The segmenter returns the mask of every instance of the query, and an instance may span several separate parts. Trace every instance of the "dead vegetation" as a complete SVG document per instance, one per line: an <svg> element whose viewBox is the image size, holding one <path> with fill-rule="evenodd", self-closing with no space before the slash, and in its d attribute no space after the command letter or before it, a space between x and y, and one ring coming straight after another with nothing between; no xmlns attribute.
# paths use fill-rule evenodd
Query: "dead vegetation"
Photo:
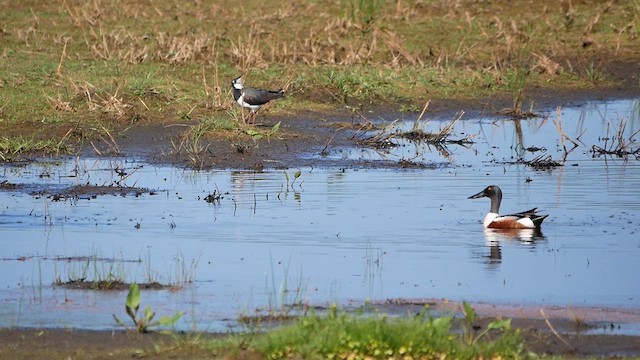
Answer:
<svg viewBox="0 0 640 360"><path fill-rule="evenodd" d="M561 107L556 107L556 117L552 121L557 131L560 145L562 149L562 160L554 160L551 155L546 155L547 149L543 147L539 147L531 146L525 149L523 148L524 140L521 127L519 124L521 120L516 120L516 137L518 140L518 149L525 150L520 152L519 158L516 161L507 163L519 164L523 164L531 167L536 170L551 170L557 167L564 166L570 154L581 146L588 146L580 139L588 129L584 129L573 139L564 132L562 118L562 111ZM604 144L600 145L592 145L590 150L592 157L609 156L613 156L624 159L631 157L636 159L640 159L640 147L638 147L636 137L640 130L628 134L627 125L628 119L624 118L619 118L617 124L617 128L614 134L611 134L611 121L607 122L606 133L598 138ZM526 151L533 153L539 152L543 153L531 159L524 159L524 152Z"/></svg>
<svg viewBox="0 0 640 360"><path fill-rule="evenodd" d="M599 139L605 143L601 146L597 145L592 145L592 149L593 157L612 155L617 157L626 159L632 156L640 160L640 149L635 138L638 133L640 133L640 130L636 131L629 136L625 136L626 131L627 121L623 119L619 123L617 131L612 135L610 135L610 123L607 124L607 129L606 134Z"/></svg>
<svg viewBox="0 0 640 360"><path fill-rule="evenodd" d="M423 117L429 106L430 100L424 106L422 112L414 122L412 128L407 131L397 129L397 121L392 122L383 129L372 136L364 138L361 142L362 144L373 147L377 149L383 149L398 146L394 139L404 139L418 143L422 142L435 147L441 152L448 153L446 146L450 144L455 144L465 146L470 145L474 143L473 139L476 134L468 134L461 138L453 138L455 125L464 116L464 111L458 112L451 121L446 124L436 131L427 131L426 128L429 127L429 121L423 121ZM372 131L369 127L368 132Z"/></svg>
<svg viewBox="0 0 640 360"><path fill-rule="evenodd" d="M530 160L522 160L522 163L526 165L531 167L536 170L551 170L557 167L563 166L563 164L557 161L553 160L550 155L543 156L545 155L539 155Z"/></svg>
<svg viewBox="0 0 640 360"><path fill-rule="evenodd" d="M395 135L398 137L414 141L422 141L434 145L438 144L443 145L450 144L469 145L474 143L473 138L476 136L473 134L468 134L461 138L453 138L455 124L464 116L464 111L459 111L450 122L446 124L437 131L433 132L426 131L425 128L428 127L429 122L427 121L423 123L421 117L426 109L426 105L424 111L419 118L415 121L412 129L405 132L400 132Z"/></svg>
<svg viewBox="0 0 640 360"><path fill-rule="evenodd" d="M124 197L129 195L137 197L146 194L155 194L152 190L145 188L141 188L133 186L126 186L113 183L115 184L103 185L77 185L64 189L55 191L51 191L51 189L44 189L31 192L30 195L37 199L41 198L45 198L55 202L70 200L68 201L88 200L95 199L99 196L111 195Z"/></svg>
<svg viewBox="0 0 640 360"><path fill-rule="evenodd" d="M4 100L0 107L0 129L19 123L44 123L46 128L72 127L73 140L86 138L98 154L118 154L116 130L148 122L181 123L228 111L234 106L227 81L242 73L262 84L288 87L289 99L268 110L280 114L327 106L345 105L356 111L373 102L419 106L426 98L487 96L512 94L513 106L504 112L519 118L535 115L531 100L527 111L527 88L557 83L566 87L596 86L610 83L600 58L636 62L639 6L633 0L600 4L546 1L506 5L500 2L452 1L345 2L336 0L319 3L272 3L265 6L256 0L242 2L191 3L179 5L163 0L146 3L65 0L61 3L9 4L2 26L4 70L0 80ZM526 7L527 17L519 16Z"/></svg>

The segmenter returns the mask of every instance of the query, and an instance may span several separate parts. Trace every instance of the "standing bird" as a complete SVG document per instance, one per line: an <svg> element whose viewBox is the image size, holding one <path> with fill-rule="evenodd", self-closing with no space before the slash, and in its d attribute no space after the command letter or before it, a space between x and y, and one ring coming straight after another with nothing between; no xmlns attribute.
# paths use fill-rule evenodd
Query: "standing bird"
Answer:
<svg viewBox="0 0 640 360"><path fill-rule="evenodd" d="M232 80L233 92L234 100L243 108L249 108L251 112L250 116L253 120L257 111L265 104L272 100L284 97L284 90L280 89L276 91L255 88L245 87L241 76L240 76Z"/></svg>
<svg viewBox="0 0 640 360"><path fill-rule="evenodd" d="M497 185L490 185L480 192L467 198L470 199L475 199L483 197L487 197L491 199L491 205L489 213L485 217L483 223L484 228L505 229L539 229L543 221L549 214L544 215L537 213L537 208L533 208L529 210L517 213L506 215L499 215L499 210L502 198L502 191Z"/></svg>

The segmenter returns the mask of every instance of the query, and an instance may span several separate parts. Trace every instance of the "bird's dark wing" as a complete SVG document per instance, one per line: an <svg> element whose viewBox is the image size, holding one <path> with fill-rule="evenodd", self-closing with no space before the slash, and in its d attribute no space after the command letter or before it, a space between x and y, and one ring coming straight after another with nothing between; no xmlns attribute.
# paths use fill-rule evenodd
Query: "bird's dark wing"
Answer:
<svg viewBox="0 0 640 360"><path fill-rule="evenodd" d="M527 217L538 216L537 211L537 207L528 210L515 213L511 214L503 215L500 216L510 216L522 218L523 217Z"/></svg>
<svg viewBox="0 0 640 360"><path fill-rule="evenodd" d="M501 217L512 217L523 218L527 217L531 219L535 225L536 227L540 227L541 224L548 215L549 214L542 214L538 213L537 208L537 207L528 210L512 214L506 215L501 215Z"/></svg>
<svg viewBox="0 0 640 360"><path fill-rule="evenodd" d="M250 88L243 89L244 93L244 101L251 105L262 105L274 99L280 98L284 96L284 90L279 90L275 91L269 90Z"/></svg>

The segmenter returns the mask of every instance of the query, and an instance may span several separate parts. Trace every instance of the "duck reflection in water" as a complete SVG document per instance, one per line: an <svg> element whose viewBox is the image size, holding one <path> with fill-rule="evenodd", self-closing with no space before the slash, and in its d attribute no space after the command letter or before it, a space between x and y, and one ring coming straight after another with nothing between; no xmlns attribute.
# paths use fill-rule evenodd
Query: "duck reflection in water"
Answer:
<svg viewBox="0 0 640 360"><path fill-rule="evenodd" d="M529 243L540 240L544 240L545 238L540 228L530 229L501 229L485 228L483 231L485 238L488 242L493 242L515 240L527 243Z"/></svg>
<svg viewBox="0 0 640 360"><path fill-rule="evenodd" d="M493 266L501 263L502 259L502 241L517 241L523 244L533 246L536 241L544 240L546 239L539 228L535 229L498 229L486 228L483 232L486 240L486 244L489 248L489 254L485 256L487 265Z"/></svg>

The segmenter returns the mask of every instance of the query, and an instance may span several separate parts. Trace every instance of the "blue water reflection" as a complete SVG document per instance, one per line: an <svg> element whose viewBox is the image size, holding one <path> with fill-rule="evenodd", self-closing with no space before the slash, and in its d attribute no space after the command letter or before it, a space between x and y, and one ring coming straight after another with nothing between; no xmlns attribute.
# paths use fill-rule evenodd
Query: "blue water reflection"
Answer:
<svg viewBox="0 0 640 360"><path fill-rule="evenodd" d="M179 291L143 291L143 300L160 314L180 310L188 312L180 327L219 330L235 322L236 316L295 302L318 304L392 298L439 298L523 304L586 305L638 308L640 293L636 277L640 270L640 223L640 163L633 157L595 156L591 145L602 146L604 133L614 134L622 118L626 123L625 135L630 136L640 129L638 100L588 104L581 108L561 109L562 131L580 146L566 155L556 124L558 115L528 120L467 119L456 124L455 134L475 134L475 144L468 147L449 145L447 156L424 145L400 146L380 155L376 151L340 149L328 156L363 156L369 158L409 158L427 163L446 163L451 166L408 170L301 169L303 174L292 184L294 169L284 171L192 171L123 160L75 159L59 163L1 167L0 180L17 185L17 189L0 191L0 325L115 328L111 313L122 314L123 292L76 291L50 285L58 278L64 280L87 271L89 276L114 271L133 281L178 282L186 273L196 280ZM488 201L470 201L466 198L490 183L500 185L504 193L503 213L537 207L550 213L540 233L483 231L481 221L489 207ZM156 195L102 197L54 202L45 196L32 196L30 192L86 184L110 185L116 182L155 190ZM524 150L532 146L544 148L555 161L566 159L564 166L542 171L513 161L524 156L527 160L539 155ZM202 199L215 192L222 195L219 202L209 203ZM87 257L109 258L113 261L87 261L91 270L84 270ZM112 170L117 167L128 171L125 180ZM435 119L428 127L444 124Z"/></svg>

